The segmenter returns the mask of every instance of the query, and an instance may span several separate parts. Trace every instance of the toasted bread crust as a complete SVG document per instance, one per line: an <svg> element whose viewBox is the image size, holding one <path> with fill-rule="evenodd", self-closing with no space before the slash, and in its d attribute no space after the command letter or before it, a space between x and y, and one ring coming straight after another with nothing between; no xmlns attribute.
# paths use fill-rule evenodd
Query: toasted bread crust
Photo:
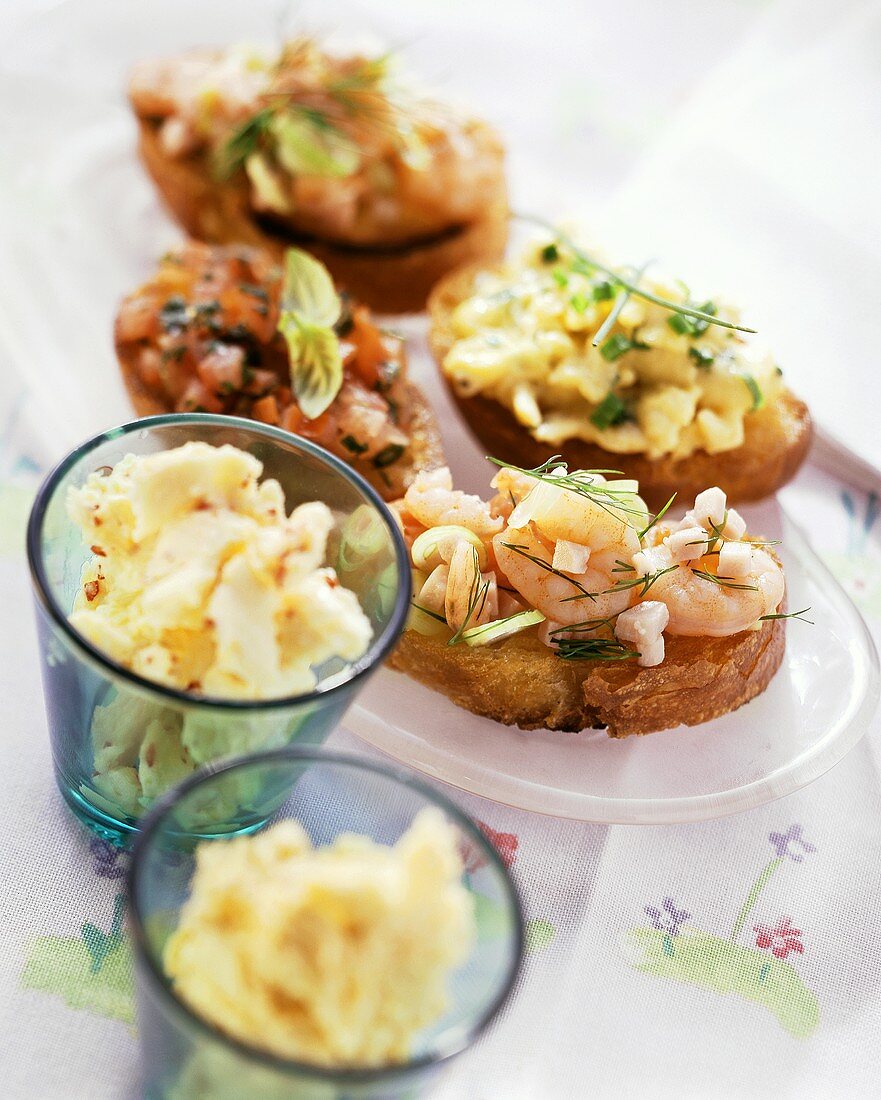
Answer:
<svg viewBox="0 0 881 1100"><path fill-rule="evenodd" d="M572 469L602 469L612 467L639 481L641 494L651 508L660 509L674 492L683 500L690 500L708 486L719 485L732 502L758 500L775 492L794 476L807 454L813 433L808 407L787 389L777 400L745 418L745 442L738 448L712 455L700 450L684 458L649 459L643 454L617 454L581 440L570 440L554 447L540 442L501 404L486 396L461 397L444 374L446 384L474 435L491 455L529 469L545 461L553 453L559 453ZM474 265L444 278L430 295L428 307L431 319L430 345L440 367L456 339L450 321L454 307L470 294L478 267Z"/></svg>
<svg viewBox="0 0 881 1100"><path fill-rule="evenodd" d="M408 486L420 470L433 469L446 463L439 430L433 413L422 391L408 379L404 384L405 401L401 403L401 410L411 442L408 451L408 461L402 469L404 487ZM155 393L145 386L136 368L134 360L135 345L123 343L116 339L116 351L124 383L133 406L139 416L150 416L174 411L170 405L162 401ZM379 471L370 464L356 461L348 463L368 480L384 499L391 500L400 496L400 489L397 485L392 489L384 482Z"/></svg>
<svg viewBox="0 0 881 1100"><path fill-rule="evenodd" d="M605 727L612 738L640 735L681 725L697 725L734 710L764 691L782 662L785 646L785 619L765 621L759 629L724 638L667 636L664 663L644 669L633 660L606 662L567 661L559 658L540 642L533 629L494 646L471 648L466 645L451 646L408 629L389 660L390 666L449 696L456 704L479 715L525 729L579 730Z"/></svg>
<svg viewBox="0 0 881 1100"><path fill-rule="evenodd" d="M257 246L278 254L294 244L307 249L327 266L335 281L371 308L384 312L409 312L423 309L431 289L440 278L463 265L495 262L503 255L507 241L509 213L506 188L502 178L496 190L486 195L483 217L468 224L452 228L447 233L403 247L384 249L359 248L274 230L270 224L256 219L250 204L248 186L243 180L215 181L201 153L178 159L168 157L161 148L158 126L150 119L139 118L139 151L144 164L155 183L168 210L190 236L211 243L243 243Z"/></svg>

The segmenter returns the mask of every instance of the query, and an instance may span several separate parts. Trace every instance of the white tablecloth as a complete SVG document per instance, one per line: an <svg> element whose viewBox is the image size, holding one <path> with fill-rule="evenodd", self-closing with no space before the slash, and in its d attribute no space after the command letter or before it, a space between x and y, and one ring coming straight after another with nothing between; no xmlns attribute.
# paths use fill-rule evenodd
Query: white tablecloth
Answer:
<svg viewBox="0 0 881 1100"><path fill-rule="evenodd" d="M881 463L881 436L876 427L881 270L879 120L881 105L881 9L877 3L729 2L490 4L366 4L365 21L394 26L429 61L433 47L458 59L452 78L508 132L515 203L532 210L585 213L632 258L660 255L696 282L720 285L743 300L821 421ZM492 828L522 890L531 949L513 1001L499 1022L439 1085L438 1099L643 1096L862 1097L881 1092L881 788L878 725L829 775L794 796L737 817L701 825L651 828L599 827L537 817L457 793L465 808ZM4 932L0 945L0 1093L11 1098L124 1098L137 1092L137 1070L128 956L120 904L123 857L77 827L53 786L21 532L39 475L62 451L63 409L47 418L37 363L21 355L0 363L0 680L4 709L0 761L6 815L0 857ZM808 466L784 496L784 505L812 531L816 546L881 635L881 528L877 498ZM21 42L39 52L39 36L29 32L0 60L0 77L24 63ZM497 38L499 55L489 65L471 49L472 31ZM52 4L5 5L9 26ZM341 729L330 744L365 753L365 747ZM0 126L15 114L16 103L2 100ZM68 66L77 75L75 38Z"/></svg>

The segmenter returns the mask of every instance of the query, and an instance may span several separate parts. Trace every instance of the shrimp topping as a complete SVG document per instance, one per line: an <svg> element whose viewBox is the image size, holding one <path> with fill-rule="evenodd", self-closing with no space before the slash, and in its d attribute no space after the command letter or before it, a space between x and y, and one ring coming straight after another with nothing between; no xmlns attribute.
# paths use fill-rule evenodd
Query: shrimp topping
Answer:
<svg viewBox="0 0 881 1100"><path fill-rule="evenodd" d="M722 637L762 627L764 618L778 614L786 589L782 567L766 545L747 539L744 520L727 507L726 497L717 487L702 492L681 521L644 522L648 514L634 482L607 482L598 473L546 466L531 472L503 468L492 481L499 494L489 503L454 489L449 469L422 472L395 509L411 540L412 561L418 577L418 607L432 615L430 623L413 617L411 628L436 635L446 627L452 644L484 645L527 629L560 656L572 660L637 660L642 667L660 664L665 658L665 634Z"/></svg>

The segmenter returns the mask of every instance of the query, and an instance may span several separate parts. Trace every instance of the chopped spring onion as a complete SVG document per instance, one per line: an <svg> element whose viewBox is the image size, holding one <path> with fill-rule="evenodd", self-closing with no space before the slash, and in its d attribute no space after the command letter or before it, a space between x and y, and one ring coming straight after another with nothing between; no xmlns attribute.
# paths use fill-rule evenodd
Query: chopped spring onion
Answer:
<svg viewBox="0 0 881 1100"><path fill-rule="evenodd" d="M487 645L507 638L532 626L537 625L545 620L545 616L537 610L525 610L504 618L472 628L463 632L462 639L466 644L473 647Z"/></svg>

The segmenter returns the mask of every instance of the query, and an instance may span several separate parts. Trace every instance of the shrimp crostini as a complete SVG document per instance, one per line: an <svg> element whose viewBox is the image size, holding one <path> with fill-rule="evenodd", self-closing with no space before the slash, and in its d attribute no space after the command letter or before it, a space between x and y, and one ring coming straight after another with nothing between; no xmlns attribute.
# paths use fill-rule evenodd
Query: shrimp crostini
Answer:
<svg viewBox="0 0 881 1100"><path fill-rule="evenodd" d="M115 324L115 345L125 381L137 411L142 415L173 411L204 411L242 416L276 425L319 444L359 470L388 501L399 498L419 469L434 467L443 460L437 427L421 392L407 379L403 340L379 327L365 307L336 292L328 274L312 256L290 249L283 268L274 258L256 249L207 245L191 241L162 257L153 277L121 302Z"/></svg>
<svg viewBox="0 0 881 1100"><path fill-rule="evenodd" d="M634 480L609 480L599 471L570 471L556 459L534 470L502 467L491 482L497 493L489 502L454 489L447 469L418 474L402 499L393 505L410 548L413 577L413 605L408 627L391 659L392 666L449 695L459 706L521 728L579 729L604 726L613 738L703 722L739 707L765 689L782 661L785 641L784 572L771 544L747 535L745 523L718 487L702 491L682 519L673 522L666 511L650 514Z"/></svg>
<svg viewBox="0 0 881 1100"><path fill-rule="evenodd" d="M194 51L175 57L144 61L133 71L128 92L139 123L141 156L172 213L191 236L218 243L248 242L277 250L295 242L315 253L361 301L389 312L421 308L433 282L462 263L499 258L505 246L508 215L502 143L492 127L411 90L398 78L393 57L335 53L302 36L271 56L249 47Z"/></svg>

